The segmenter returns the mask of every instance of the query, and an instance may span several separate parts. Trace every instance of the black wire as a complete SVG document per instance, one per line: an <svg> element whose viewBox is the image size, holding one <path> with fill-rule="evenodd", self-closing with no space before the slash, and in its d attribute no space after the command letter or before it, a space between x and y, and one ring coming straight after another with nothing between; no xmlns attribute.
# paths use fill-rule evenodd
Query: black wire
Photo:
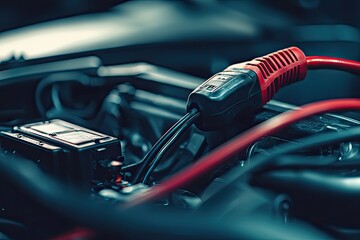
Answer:
<svg viewBox="0 0 360 240"><path fill-rule="evenodd" d="M189 116L186 121L179 128L174 134L166 143L161 149L151 163L143 179L142 183L146 184L148 181L152 173L156 167L159 163L162 157L171 147L186 131L194 122L200 114L197 110L194 114L189 114Z"/></svg>
<svg viewBox="0 0 360 240"><path fill-rule="evenodd" d="M306 157L292 154L290 155L284 155L278 157L272 161L270 166L267 165L265 169L261 169L257 171L287 170L305 170L303 169L310 170L342 170L358 168L360 167L360 160L340 160L335 156L308 156Z"/></svg>
<svg viewBox="0 0 360 240"><path fill-rule="evenodd" d="M51 74L40 81L36 88L35 93L35 102L38 110L42 117L46 117L46 109L43 103L42 99L42 95L45 89L53 84L57 83L70 82L75 82L81 84L85 86L90 86L91 84L91 80L89 76L83 73L79 72L60 72L62 73L57 73Z"/></svg>
<svg viewBox="0 0 360 240"><path fill-rule="evenodd" d="M150 150L145 156L143 160L141 161L139 170L137 172L132 182L135 184L141 182L143 178L144 178L148 168L151 167L151 163L152 165L154 159L159 152L176 133L179 137L188 127L183 127L183 124L187 126L192 124L199 115L199 114L198 110L194 108L195 109L192 109L172 126L153 146ZM170 143L171 147L172 143ZM175 141L175 138L174 140L171 141Z"/></svg>
<svg viewBox="0 0 360 240"><path fill-rule="evenodd" d="M340 132L326 133L304 138L298 140L299 144L289 143L283 144L278 146L279 149L274 150L270 150L268 156L258 156L253 159L250 164L243 167L238 167L231 170L226 174L222 177L227 180L220 188L212 190L212 194L209 198L213 197L240 180L240 179L247 180L245 177L249 176L253 173L260 171L272 166L280 156L306 149L313 149L322 146L350 140L357 138L360 138L360 127L354 127Z"/></svg>

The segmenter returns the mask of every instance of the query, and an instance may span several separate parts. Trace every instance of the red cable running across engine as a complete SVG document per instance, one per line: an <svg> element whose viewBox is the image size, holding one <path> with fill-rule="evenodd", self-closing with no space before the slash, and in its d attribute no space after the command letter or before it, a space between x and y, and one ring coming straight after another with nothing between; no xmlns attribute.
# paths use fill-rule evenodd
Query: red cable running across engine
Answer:
<svg viewBox="0 0 360 240"><path fill-rule="evenodd" d="M329 100L308 104L297 110L293 110L285 112L274 117L244 132L211 152L192 165L174 175L162 183L154 186L146 192L137 195L136 198L126 204L125 207L130 207L138 205L163 196L178 188L183 186L193 181L197 178L218 166L241 151L260 138L274 133L300 120L313 115L329 112L343 110L360 109L360 99L339 99L337 100Z"/></svg>
<svg viewBox="0 0 360 240"><path fill-rule="evenodd" d="M222 123L226 117L233 116L235 112L243 111L247 105L261 106L270 100L277 90L294 82L305 78L308 69L322 69L322 68L343 70L360 75L360 62L338 58L315 56L306 57L302 51L294 46L247 62L233 65L209 79L191 93L188 100L188 110L197 109L200 113L200 120L195 123L200 129L210 130L216 127L215 123ZM153 187L148 191L138 195L127 207L134 206L153 199L161 197L175 189L185 185L218 166L260 138L273 133L301 119L317 114L332 111L356 109L360 109L360 99L344 99L342 100L331 100L309 104L298 110L286 112L264 122L243 133L209 153L191 166L174 175L164 182ZM217 104L220 95L224 104ZM258 88L254 88L254 81L258 84ZM249 91L254 92L248 92L247 85L252 86ZM260 90L261 98L257 97Z"/></svg>

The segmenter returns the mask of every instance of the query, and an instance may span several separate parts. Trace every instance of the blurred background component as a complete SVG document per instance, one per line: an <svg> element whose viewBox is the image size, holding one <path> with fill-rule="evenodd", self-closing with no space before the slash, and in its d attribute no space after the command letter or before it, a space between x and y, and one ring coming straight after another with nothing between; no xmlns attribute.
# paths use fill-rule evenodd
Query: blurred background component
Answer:
<svg viewBox="0 0 360 240"><path fill-rule="evenodd" d="M0 20L2 24L0 27L0 31L10 30L16 28L47 21L67 17L81 14L106 10L117 4L124 2L124 0L105 0L101 1L91 0L60 0L48 1L44 0L24 1L20 0L12 1L5 0L7 1L1 1L0 6Z"/></svg>
<svg viewBox="0 0 360 240"><path fill-rule="evenodd" d="M93 55L98 56L105 65L138 62L146 62L170 68L206 79L211 75L220 71L230 64L242 61L293 45L299 46L307 55L328 55L356 60L360 59L360 17L357 11L360 7L360 2L355 0L340 1L310 0L270 1L197 1L100 1L83 1L42 1L6 1L1 3L0 12L1 27L0 42L0 69L47 61ZM278 94L277 99L295 104L302 104L320 99L340 97L357 97L360 84L352 75L339 75L337 71L322 72L309 73L308 80L289 87ZM24 64L23 59L29 60Z"/></svg>

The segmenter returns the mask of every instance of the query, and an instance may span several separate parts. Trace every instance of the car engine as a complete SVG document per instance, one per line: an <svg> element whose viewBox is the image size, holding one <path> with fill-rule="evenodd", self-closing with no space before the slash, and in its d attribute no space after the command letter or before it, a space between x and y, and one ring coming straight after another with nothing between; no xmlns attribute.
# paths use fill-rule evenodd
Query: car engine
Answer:
<svg viewBox="0 0 360 240"><path fill-rule="evenodd" d="M359 7L358 1L345 1L343 8L357 18L350 20L339 12L333 23L327 19L341 5L341 1L291 1L281 4L270 1L125 1L117 5L106 1L111 7L81 14L9 29L2 28L0 34L0 239L7 239L264 239L358 239L360 235L359 213L360 183L360 95L358 90L360 70L360 31L357 12L348 9ZM320 18L303 18L317 12Z"/></svg>

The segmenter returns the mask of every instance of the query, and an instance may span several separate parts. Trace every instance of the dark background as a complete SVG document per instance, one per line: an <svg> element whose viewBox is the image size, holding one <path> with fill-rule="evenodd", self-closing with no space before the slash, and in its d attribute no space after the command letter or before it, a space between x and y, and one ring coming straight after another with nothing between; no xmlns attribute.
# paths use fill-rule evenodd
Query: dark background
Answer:
<svg viewBox="0 0 360 240"><path fill-rule="evenodd" d="M0 23L1 21L0 31L4 31L37 23L86 13L93 12L97 12L107 10L116 5L127 1L124 0L104 0L100 1L94 0L55 0L49 1L45 0L25 1L16 0L10 1L9 0L0 2ZM334 24L338 23L347 24L359 27L360 21L360 16L358 12L360 8L360 3L356 0L333 0L329 1L323 0L280 0L276 1L258 0L254 0L249 3L256 6L263 6L270 10L275 9L288 14L302 24ZM188 5L192 5L210 2L210 1L182 1ZM232 1L218 1L221 2L230 2L235 5L239 2L245 2L240 0L238 1L234 0ZM241 11L240 8L235 10Z"/></svg>
<svg viewBox="0 0 360 240"><path fill-rule="evenodd" d="M110 0L102 1L88 0L44 1L1 1L0 10L0 68L16 67L20 64L29 64L33 61L49 61L49 57L70 58L77 56L92 55L99 56L105 65L144 61L201 77L205 79L233 63L244 61L292 45L298 46L308 55L325 55L360 60L360 17L358 13L360 6L360 1L354 0L305 0L271 1L260 0L254 1L217 1L213 0L173 1L120 1ZM306 80L280 91L276 98L294 104L301 104L327 98L348 97L360 97L360 83L355 76L337 71L311 71Z"/></svg>

